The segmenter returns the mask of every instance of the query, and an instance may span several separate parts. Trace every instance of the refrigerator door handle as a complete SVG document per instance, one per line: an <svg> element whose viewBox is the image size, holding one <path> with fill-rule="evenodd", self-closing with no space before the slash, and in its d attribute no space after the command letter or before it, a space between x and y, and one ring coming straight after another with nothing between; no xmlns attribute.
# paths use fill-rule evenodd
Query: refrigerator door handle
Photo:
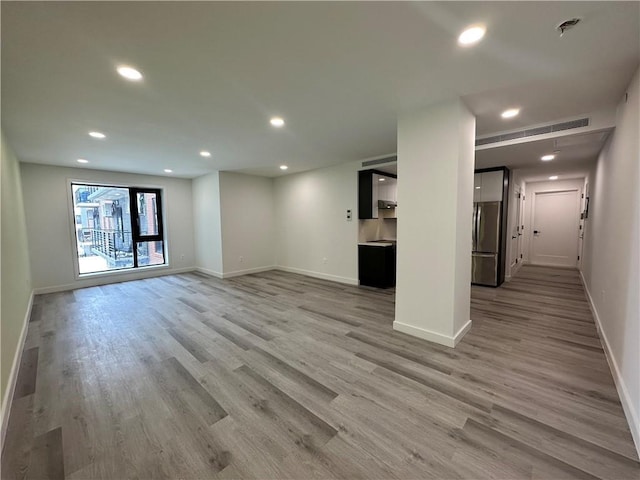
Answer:
<svg viewBox="0 0 640 480"><path fill-rule="evenodd" d="M474 202L473 206L472 219L472 252L476 251L477 249L477 203Z"/></svg>
<svg viewBox="0 0 640 480"><path fill-rule="evenodd" d="M476 250L480 250L480 231L482 219L482 206L479 202L478 204L477 213L476 235Z"/></svg>
<svg viewBox="0 0 640 480"><path fill-rule="evenodd" d="M473 212L471 216L471 251L475 253L476 247L476 205L474 202L473 207Z"/></svg>

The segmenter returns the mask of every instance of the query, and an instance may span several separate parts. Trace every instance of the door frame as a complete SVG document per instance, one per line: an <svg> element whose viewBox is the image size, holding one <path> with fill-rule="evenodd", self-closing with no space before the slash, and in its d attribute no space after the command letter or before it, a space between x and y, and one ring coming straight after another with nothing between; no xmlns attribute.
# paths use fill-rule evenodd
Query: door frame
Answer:
<svg viewBox="0 0 640 480"><path fill-rule="evenodd" d="M525 196L522 187L518 184L514 182L514 189L512 193L517 194L517 199L514 203L510 204L511 207L516 209L513 220L512 231L508 232L509 248L509 262L510 276L514 276L524 263L523 241L524 221L524 206ZM512 264L511 259L514 253L513 244L513 229L515 229L517 236L515 247L516 262Z"/></svg>
<svg viewBox="0 0 640 480"><path fill-rule="evenodd" d="M587 179L583 188L580 203L579 237L578 252L578 256L577 269L582 270L584 254L585 237L588 223L587 221L588 217L588 212L587 211L589 199L589 182Z"/></svg>
<svg viewBox="0 0 640 480"><path fill-rule="evenodd" d="M551 266L559 268L578 268L578 262L577 257L573 266L563 266L541 263L537 263L533 261L534 251L533 253L534 224L537 194L548 194L570 192L575 192L576 196L576 211L578 215L580 214L581 202L580 193L581 195L581 189L576 187L577 188L561 188L553 190L535 191L529 195L533 195L530 214L529 227L527 234L528 244L528 263L534 265L547 266ZM576 239L577 252L579 252L579 244L578 233ZM579 216L576 224L579 225Z"/></svg>

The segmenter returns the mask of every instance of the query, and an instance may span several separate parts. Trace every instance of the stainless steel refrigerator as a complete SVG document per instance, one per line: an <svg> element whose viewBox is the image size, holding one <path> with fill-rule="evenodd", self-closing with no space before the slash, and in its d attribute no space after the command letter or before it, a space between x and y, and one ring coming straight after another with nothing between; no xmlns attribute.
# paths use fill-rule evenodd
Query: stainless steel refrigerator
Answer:
<svg viewBox="0 0 640 480"><path fill-rule="evenodd" d="M502 202L476 202L473 209L472 266L472 284L498 287L502 277L499 273L500 263L500 242L502 218Z"/></svg>

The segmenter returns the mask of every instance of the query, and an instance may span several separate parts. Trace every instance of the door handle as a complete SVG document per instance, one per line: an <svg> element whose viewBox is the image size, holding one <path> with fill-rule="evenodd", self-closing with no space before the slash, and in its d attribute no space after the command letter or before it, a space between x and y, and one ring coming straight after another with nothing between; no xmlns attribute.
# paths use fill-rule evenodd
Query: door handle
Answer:
<svg viewBox="0 0 640 480"><path fill-rule="evenodd" d="M513 236L510 238L515 239L517 238L517 236Z"/></svg>
<svg viewBox="0 0 640 480"><path fill-rule="evenodd" d="M535 230L533 231L534 235L536 235L542 232L538 231L540 230Z"/></svg>

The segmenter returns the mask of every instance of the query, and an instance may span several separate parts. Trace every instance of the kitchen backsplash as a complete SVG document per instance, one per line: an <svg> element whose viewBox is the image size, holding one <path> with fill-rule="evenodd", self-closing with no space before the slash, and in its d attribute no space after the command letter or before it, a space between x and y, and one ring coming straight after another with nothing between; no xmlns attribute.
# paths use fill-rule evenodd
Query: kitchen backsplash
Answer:
<svg viewBox="0 0 640 480"><path fill-rule="evenodd" d="M379 219L363 220L359 220L359 232L358 241L363 242L381 239L386 239L388 240L397 238L397 220L393 219L389 219L377 218Z"/></svg>

